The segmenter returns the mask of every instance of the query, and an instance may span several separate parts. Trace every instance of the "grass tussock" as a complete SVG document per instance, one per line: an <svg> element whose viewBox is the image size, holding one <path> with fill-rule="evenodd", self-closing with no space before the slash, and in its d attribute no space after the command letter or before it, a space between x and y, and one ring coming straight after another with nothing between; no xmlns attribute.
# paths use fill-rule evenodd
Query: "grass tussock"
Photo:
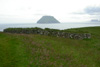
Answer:
<svg viewBox="0 0 100 67"><path fill-rule="evenodd" d="M67 30L73 32L77 32L77 33L81 31L82 32L87 32L92 34L92 38L91 39L77 40L73 39L69 39L58 37L48 36L33 34L18 34L4 33L0 33L0 67L100 67L100 31L100 27L90 27L88 28L71 29Z"/></svg>

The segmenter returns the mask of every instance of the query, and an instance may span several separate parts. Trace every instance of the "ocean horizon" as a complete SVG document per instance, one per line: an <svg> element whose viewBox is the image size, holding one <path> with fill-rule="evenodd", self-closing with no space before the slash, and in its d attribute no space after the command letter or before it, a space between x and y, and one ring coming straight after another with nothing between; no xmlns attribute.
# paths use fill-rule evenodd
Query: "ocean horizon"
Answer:
<svg viewBox="0 0 100 67"><path fill-rule="evenodd" d="M45 29L44 28L58 29L62 30L65 29L78 28L85 27L89 27L100 26L100 22L81 22L83 23L75 22L71 23L73 22L69 23L64 23L50 24L44 24L30 23L23 23L19 24L21 23L13 24L0 24L0 31L2 31L7 28L32 28L37 27Z"/></svg>

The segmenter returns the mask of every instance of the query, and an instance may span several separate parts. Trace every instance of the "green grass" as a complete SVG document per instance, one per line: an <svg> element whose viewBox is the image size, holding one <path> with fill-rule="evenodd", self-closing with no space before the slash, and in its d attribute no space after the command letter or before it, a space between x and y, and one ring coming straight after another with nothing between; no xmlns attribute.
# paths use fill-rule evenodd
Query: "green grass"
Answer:
<svg viewBox="0 0 100 67"><path fill-rule="evenodd" d="M88 28L83 28L69 29L65 31L67 31L80 33L85 32L91 33L92 34L92 38L90 39L79 40L63 38L59 37L48 36L32 34L14 34L4 33L0 33L0 67L100 67L100 31L100 27L86 27Z"/></svg>

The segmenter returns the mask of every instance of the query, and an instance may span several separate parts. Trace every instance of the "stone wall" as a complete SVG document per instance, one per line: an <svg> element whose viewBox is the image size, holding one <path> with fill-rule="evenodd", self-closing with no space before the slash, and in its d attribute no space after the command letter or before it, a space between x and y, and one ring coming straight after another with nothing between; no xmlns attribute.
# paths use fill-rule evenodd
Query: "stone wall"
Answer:
<svg viewBox="0 0 100 67"><path fill-rule="evenodd" d="M73 33L61 32L57 32L51 31L53 32L48 31L39 30L35 31L34 35L35 34L46 35L51 36L62 37L66 38L79 39L90 39L91 38L91 34L89 33Z"/></svg>
<svg viewBox="0 0 100 67"><path fill-rule="evenodd" d="M18 33L23 34L21 33L28 34L37 34L50 36L61 37L67 38L78 39L90 39L91 38L91 34L89 33L74 33L64 32L60 30L48 29L32 28L7 28L9 29L5 29L4 32L13 33Z"/></svg>

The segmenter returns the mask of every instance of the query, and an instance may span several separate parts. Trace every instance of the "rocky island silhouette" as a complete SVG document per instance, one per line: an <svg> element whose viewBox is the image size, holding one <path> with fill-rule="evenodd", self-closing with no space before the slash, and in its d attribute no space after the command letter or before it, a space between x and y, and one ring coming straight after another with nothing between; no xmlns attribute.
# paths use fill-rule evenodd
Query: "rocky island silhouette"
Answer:
<svg viewBox="0 0 100 67"><path fill-rule="evenodd" d="M44 17L40 18L41 19L36 22L42 24L55 23L61 23L59 21L52 16L42 16Z"/></svg>

